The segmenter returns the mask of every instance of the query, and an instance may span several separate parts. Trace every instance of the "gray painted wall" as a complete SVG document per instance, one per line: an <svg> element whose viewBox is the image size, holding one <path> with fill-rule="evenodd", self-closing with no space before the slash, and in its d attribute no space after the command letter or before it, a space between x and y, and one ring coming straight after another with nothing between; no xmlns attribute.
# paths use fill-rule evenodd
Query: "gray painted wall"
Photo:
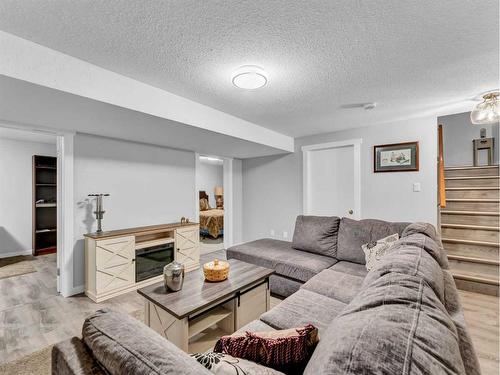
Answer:
<svg viewBox="0 0 500 375"><path fill-rule="evenodd" d="M0 139L0 170L2 174L0 181L0 256L12 256L33 251L32 250L32 155L56 156L55 136L54 143L29 142L18 140Z"/></svg>
<svg viewBox="0 0 500 375"><path fill-rule="evenodd" d="M301 138L296 139L296 151L289 155L263 157L243 160L243 240L246 241L269 236L272 228L275 232L275 238L284 239L283 232L287 232L287 239L292 239L295 217L302 212L302 157L301 146L357 138L362 138L361 207L363 218L376 218L395 221L424 221L437 224L437 169L436 165L437 151L437 126L435 117L426 117L372 127L361 128ZM420 144L420 172L373 173L373 145L418 140ZM421 192L413 192L413 182L421 182Z"/></svg>
<svg viewBox="0 0 500 375"><path fill-rule="evenodd" d="M84 284L84 247L83 234L96 230L96 222L92 212L95 206L90 204L87 194L103 192L112 194L104 200L105 213L102 227L107 230L179 221L182 216L194 219L195 173L195 158L193 152L183 151L99 137L78 134L75 138L75 166L74 170L75 192L75 242L73 256L74 273L73 284L76 288Z"/></svg>
<svg viewBox="0 0 500 375"><path fill-rule="evenodd" d="M438 117L438 123L443 124L444 161L446 166L462 166L473 165L473 149L472 140L480 137L480 129L485 128L487 133L487 137L495 137L495 163L498 164L498 150L500 145L498 143L498 125L473 125L470 121L470 112L465 112L446 116ZM487 164L487 156L485 151L480 152L479 164Z"/></svg>
<svg viewBox="0 0 500 375"><path fill-rule="evenodd" d="M200 159L199 167L197 173L198 187L200 191L204 191L208 194L209 198L209 202L211 207L215 208L216 206L214 191L215 186L223 186L223 167L222 163L218 164L213 162L208 161L204 161Z"/></svg>

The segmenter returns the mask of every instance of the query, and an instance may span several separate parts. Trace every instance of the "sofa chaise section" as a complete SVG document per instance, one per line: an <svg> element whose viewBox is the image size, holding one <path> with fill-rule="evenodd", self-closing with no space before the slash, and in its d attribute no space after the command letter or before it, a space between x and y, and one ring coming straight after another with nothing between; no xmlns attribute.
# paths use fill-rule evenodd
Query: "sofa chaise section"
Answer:
<svg viewBox="0 0 500 375"><path fill-rule="evenodd" d="M294 249L291 242L277 240L266 238L231 247L227 251L227 255L228 259L236 259L268 268L274 269L277 275L278 275L301 282L305 282L324 269L332 266L337 262L334 258L317 254Z"/></svg>

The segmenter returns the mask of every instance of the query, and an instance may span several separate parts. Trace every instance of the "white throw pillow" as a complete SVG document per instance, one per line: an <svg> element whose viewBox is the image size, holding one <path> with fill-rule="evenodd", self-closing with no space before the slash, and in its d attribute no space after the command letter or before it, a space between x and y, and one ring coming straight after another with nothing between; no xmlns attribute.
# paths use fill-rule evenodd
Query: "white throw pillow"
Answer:
<svg viewBox="0 0 500 375"><path fill-rule="evenodd" d="M362 245L362 249L365 254L366 266L367 270L371 270L375 265L387 252L395 242L399 240L399 234L396 233L381 239Z"/></svg>
<svg viewBox="0 0 500 375"><path fill-rule="evenodd" d="M233 357L227 354L213 352L209 351L210 352L190 354L191 356L215 375L284 375L283 373L248 360Z"/></svg>

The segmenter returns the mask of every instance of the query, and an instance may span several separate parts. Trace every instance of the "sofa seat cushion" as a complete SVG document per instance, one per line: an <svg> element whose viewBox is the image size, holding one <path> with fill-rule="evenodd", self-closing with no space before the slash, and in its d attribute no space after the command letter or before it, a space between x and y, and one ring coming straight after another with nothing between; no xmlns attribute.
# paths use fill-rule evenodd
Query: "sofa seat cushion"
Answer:
<svg viewBox="0 0 500 375"><path fill-rule="evenodd" d="M321 338L321 333L330 323L344 308L346 304L336 300L308 290L301 289L267 312L261 315L260 320L276 329L287 329L311 324L318 328Z"/></svg>
<svg viewBox="0 0 500 375"><path fill-rule="evenodd" d="M262 239L231 247L227 251L228 260L232 258L268 268L274 269L278 275L282 275L297 280L305 282L313 276L336 263L336 259L295 249L291 247L291 242L269 239Z"/></svg>
<svg viewBox="0 0 500 375"><path fill-rule="evenodd" d="M370 219L361 220L359 221L343 217L340 223L338 234L337 255L337 259L361 264L365 264L365 255L362 249L362 245L375 241L396 233L401 237L403 230L410 224L402 222L388 222L380 220Z"/></svg>
<svg viewBox="0 0 500 375"><path fill-rule="evenodd" d="M335 271L330 269L326 269L303 284L301 288L307 290L332 298L347 304L352 300L359 291L363 282L363 278L345 273Z"/></svg>
<svg viewBox="0 0 500 375"><path fill-rule="evenodd" d="M464 366L458 342L457 330L445 308L428 284L420 277L396 273L390 273L379 278L361 290L358 294L325 331L305 370L304 375L332 374L465 374Z"/></svg>
<svg viewBox="0 0 500 375"><path fill-rule="evenodd" d="M277 295L283 297L287 297L299 290L303 282L283 276L275 274L270 276L269 281L270 292L274 295Z"/></svg>
<svg viewBox="0 0 500 375"><path fill-rule="evenodd" d="M335 258L337 250L337 237L340 220L340 217L312 216L299 215L296 219L295 227L292 244L293 248Z"/></svg>
<svg viewBox="0 0 500 375"><path fill-rule="evenodd" d="M85 320L82 330L83 341L89 348L97 360L110 374L121 375L180 374L212 374L183 351L136 319L125 313L104 309L96 312Z"/></svg>
<svg viewBox="0 0 500 375"><path fill-rule="evenodd" d="M365 265L344 261L339 261L339 262L335 264L331 267L328 268L337 272L340 272L355 276L362 277L364 278L367 274L368 272Z"/></svg>

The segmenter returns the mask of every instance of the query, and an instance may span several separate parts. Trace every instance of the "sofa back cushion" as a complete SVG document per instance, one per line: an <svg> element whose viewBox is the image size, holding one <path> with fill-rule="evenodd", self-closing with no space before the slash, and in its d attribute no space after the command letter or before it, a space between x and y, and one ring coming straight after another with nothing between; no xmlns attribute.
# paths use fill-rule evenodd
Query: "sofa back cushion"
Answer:
<svg viewBox="0 0 500 375"><path fill-rule="evenodd" d="M437 262L445 252L436 241L436 234L429 236L424 233L415 233L405 236L395 243L389 250L377 263L367 275L364 281L364 285L368 285L378 278L388 273L402 273L422 278L432 289L438 298L444 303L445 291L444 276L442 266ZM412 223L410 226L416 225Z"/></svg>
<svg viewBox="0 0 500 375"><path fill-rule="evenodd" d="M119 375L182 374L212 374L187 354L146 326L134 318L124 313L104 309L96 312L85 320L82 331L82 337L84 342L89 348L96 359L106 370L110 375Z"/></svg>
<svg viewBox="0 0 500 375"><path fill-rule="evenodd" d="M444 306L426 282L420 277L397 273L388 273L372 282L361 291L323 333L321 339L304 372L305 375L320 374L432 374L466 374L457 337L457 330Z"/></svg>
<svg viewBox="0 0 500 375"><path fill-rule="evenodd" d="M370 219L361 220L359 221L344 217L339 223L337 250L336 256L338 260L348 261L361 264L366 264L365 255L362 249L362 245L378 240L393 234L397 233L401 236L403 231L410 223L400 222L388 222L380 220Z"/></svg>
<svg viewBox="0 0 500 375"><path fill-rule="evenodd" d="M336 257L337 249L337 236L339 227L340 217L312 216L299 215L297 216L293 238L292 247L296 249L331 257Z"/></svg>

